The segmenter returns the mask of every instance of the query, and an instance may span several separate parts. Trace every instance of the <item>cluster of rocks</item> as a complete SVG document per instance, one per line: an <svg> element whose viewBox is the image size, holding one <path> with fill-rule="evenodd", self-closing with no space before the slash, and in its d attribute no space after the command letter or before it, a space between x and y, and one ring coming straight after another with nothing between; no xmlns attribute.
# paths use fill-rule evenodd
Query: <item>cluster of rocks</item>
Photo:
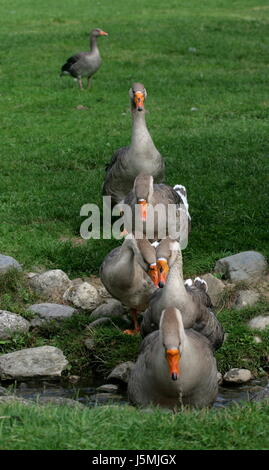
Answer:
<svg viewBox="0 0 269 470"><path fill-rule="evenodd" d="M114 319L121 318L126 322L126 327L131 326L123 304L112 298L98 278L91 278L70 280L66 273L59 269L39 273L28 273L27 277L31 288L39 297L47 301L29 306L27 310L35 317L31 320L27 320L21 316L11 312L0 310L0 339L5 340L9 338L16 332L26 333L30 328L34 328L53 320L59 322L76 314L80 311L89 311L89 324L87 328L91 329L106 323L113 323ZM219 306L225 298L226 293L239 282L247 286L237 291L231 308L239 309L253 305L258 302L263 294L259 289L260 282L265 279L268 266L264 256L254 251L244 252L218 260L215 266L213 274L199 275L207 282L209 295L214 306ZM0 380L26 379L30 377L59 377L68 364L63 352L51 346L43 346L8 353L0 356ZM246 369L231 369L223 377L219 376L219 382L230 383L244 383L252 378L251 372ZM113 382L119 382L127 383L133 363L129 362L118 365L111 373L107 379ZM23 267L11 256L0 255L0 276L5 273L11 268L21 271ZM249 321L248 327L257 330L266 328L269 324L269 311L267 315L260 315ZM84 345L89 349L94 349L94 344L92 338L87 338ZM258 342L262 340L256 335L253 339ZM268 279L266 278L268 288Z"/></svg>

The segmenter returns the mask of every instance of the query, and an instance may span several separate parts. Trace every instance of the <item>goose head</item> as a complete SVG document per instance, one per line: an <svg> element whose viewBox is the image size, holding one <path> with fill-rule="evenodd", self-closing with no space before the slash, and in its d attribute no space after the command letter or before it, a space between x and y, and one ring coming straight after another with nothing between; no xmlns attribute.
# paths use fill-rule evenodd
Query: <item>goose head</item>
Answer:
<svg viewBox="0 0 269 470"><path fill-rule="evenodd" d="M183 349L184 343L184 328L181 314L179 310L173 307L171 307L163 310L160 321L160 338L164 351L169 371L169 374L172 380L177 380L180 374L180 361Z"/></svg>
<svg viewBox="0 0 269 470"><path fill-rule="evenodd" d="M140 217L143 222L147 220L147 213L148 205L151 203L153 194L153 176L144 174L140 174L135 178L133 190L136 197L136 202L139 206L139 211Z"/></svg>
<svg viewBox="0 0 269 470"><path fill-rule="evenodd" d="M137 83L133 83L133 84L129 91L129 95L131 103L131 110L133 111L137 111L139 112L144 111L144 102L147 96L147 94L146 89L145 89L143 84L136 82Z"/></svg>
<svg viewBox="0 0 269 470"><path fill-rule="evenodd" d="M136 233L137 238L131 233L126 236L125 242L133 252L135 256L137 261L144 271L148 274L152 281L155 287L158 287L159 279L156 260L156 252L155 247L151 245L149 241L141 234L137 235Z"/></svg>
<svg viewBox="0 0 269 470"><path fill-rule="evenodd" d="M178 242L168 237L161 241L156 249L157 267L158 272L159 276L159 282L158 284L160 288L164 287L166 283L168 274L171 267L173 265L177 258L178 253L180 249L180 246Z"/></svg>
<svg viewBox="0 0 269 470"><path fill-rule="evenodd" d="M98 28L93 29L90 33L90 36L93 37L98 38L96 37L103 36L108 36L108 33Z"/></svg>

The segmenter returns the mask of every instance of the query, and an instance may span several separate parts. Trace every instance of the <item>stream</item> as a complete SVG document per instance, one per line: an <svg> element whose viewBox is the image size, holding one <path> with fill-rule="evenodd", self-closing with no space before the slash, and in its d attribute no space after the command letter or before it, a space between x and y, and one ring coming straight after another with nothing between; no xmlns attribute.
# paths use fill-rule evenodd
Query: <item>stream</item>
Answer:
<svg viewBox="0 0 269 470"><path fill-rule="evenodd" d="M17 383L14 391L16 396L31 400L36 400L40 397L55 398L66 398L78 401L86 406L107 405L114 403L122 405L128 404L127 391L120 388L115 392L104 392L98 389L99 386L104 385L104 379L99 378L89 379L81 380L75 384L71 384L67 379L51 380L32 380L25 382ZM267 375L265 377L254 379L245 384L239 385L220 385L218 395L212 407L223 408L228 406L235 402L245 401L249 401L250 397L268 385L269 381Z"/></svg>

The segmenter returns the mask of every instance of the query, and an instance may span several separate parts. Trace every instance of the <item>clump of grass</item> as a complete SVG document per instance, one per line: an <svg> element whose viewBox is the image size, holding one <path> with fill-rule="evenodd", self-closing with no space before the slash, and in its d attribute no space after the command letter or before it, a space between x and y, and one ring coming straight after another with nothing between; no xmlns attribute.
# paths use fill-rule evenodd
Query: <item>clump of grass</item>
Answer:
<svg viewBox="0 0 269 470"><path fill-rule="evenodd" d="M34 303L37 299L36 294L29 288L27 280L24 273L15 269L10 269L4 274L0 276L0 309L10 311L19 314L28 320L34 316L28 311L27 313L27 304Z"/></svg>
<svg viewBox="0 0 269 470"><path fill-rule="evenodd" d="M268 367L269 341L269 328L262 330L252 330L247 326L247 322L252 318L258 315L261 315L268 311L268 303L261 302L254 307L250 307L238 310L232 309L226 309L218 314L218 318L222 324L227 335L227 337L220 349L216 354L219 371L223 373L232 368L236 367L243 368L247 368L251 370L253 374L264 374L264 367ZM256 343L253 337L257 334L262 339L261 343Z"/></svg>
<svg viewBox="0 0 269 470"><path fill-rule="evenodd" d="M91 353L91 363L95 370L101 374L106 375L119 363L129 361L135 361L137 358L141 339L140 335L133 336L124 334L120 329L113 327L100 327L102 328L95 329L91 331L91 337L94 341L94 347Z"/></svg>

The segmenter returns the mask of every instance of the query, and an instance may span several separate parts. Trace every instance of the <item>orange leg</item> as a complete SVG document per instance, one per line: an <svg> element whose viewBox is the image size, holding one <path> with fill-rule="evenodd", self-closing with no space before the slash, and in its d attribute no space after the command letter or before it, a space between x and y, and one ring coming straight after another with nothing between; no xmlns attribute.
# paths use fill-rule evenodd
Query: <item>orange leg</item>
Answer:
<svg viewBox="0 0 269 470"><path fill-rule="evenodd" d="M78 79L80 89L83 89L82 79L80 79L82 78Z"/></svg>
<svg viewBox="0 0 269 470"><path fill-rule="evenodd" d="M88 76L88 90L90 87L90 78Z"/></svg>
<svg viewBox="0 0 269 470"><path fill-rule="evenodd" d="M130 329L124 330L123 334L135 335L140 333L140 326L139 326L137 318L138 312L136 309L132 309L131 314L134 325L134 329L132 330Z"/></svg>

